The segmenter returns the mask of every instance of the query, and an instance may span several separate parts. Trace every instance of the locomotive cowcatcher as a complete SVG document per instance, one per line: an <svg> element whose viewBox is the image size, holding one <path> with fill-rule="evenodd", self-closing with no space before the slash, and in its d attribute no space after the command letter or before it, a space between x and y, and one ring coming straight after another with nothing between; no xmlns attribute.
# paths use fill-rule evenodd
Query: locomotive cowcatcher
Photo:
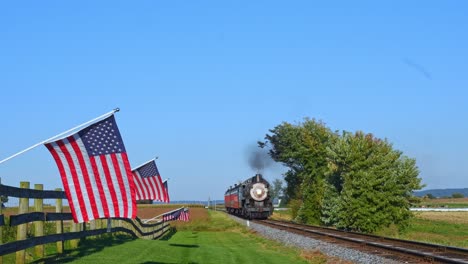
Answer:
<svg viewBox="0 0 468 264"><path fill-rule="evenodd" d="M271 196L269 192L270 183L263 178L261 174L256 174L256 175L239 184L235 184L234 187L230 187L226 192L224 197L226 210L229 213L249 219L265 219L273 213L273 208Z"/></svg>

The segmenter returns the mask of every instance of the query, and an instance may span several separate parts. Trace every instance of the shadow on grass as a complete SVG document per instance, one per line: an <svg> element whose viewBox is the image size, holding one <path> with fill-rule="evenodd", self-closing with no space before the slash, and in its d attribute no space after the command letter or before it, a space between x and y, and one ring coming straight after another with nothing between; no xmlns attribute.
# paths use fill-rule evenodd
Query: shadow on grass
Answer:
<svg viewBox="0 0 468 264"><path fill-rule="evenodd" d="M140 264L177 264L180 262L173 262L175 263L169 262L161 262L145 261L147 262L137 263ZM189 262L186 264L200 264L197 262Z"/></svg>
<svg viewBox="0 0 468 264"><path fill-rule="evenodd" d="M71 249L65 250L63 254L58 254L48 257L37 260L30 263L37 263L35 264L43 263L47 264L62 263L66 263L71 262L82 257L102 251L104 248L112 246L120 245L130 241L134 240L134 238L130 236L126 235L113 235L110 236L91 238L81 241L79 247L75 249Z"/></svg>
<svg viewBox="0 0 468 264"><path fill-rule="evenodd" d="M159 240L163 241L167 241L172 238L172 237L177 231L178 230L174 227L171 227L168 232L165 233Z"/></svg>
<svg viewBox="0 0 468 264"><path fill-rule="evenodd" d="M197 248L200 246L196 245L182 244L172 244L172 243L168 245L178 247L193 248Z"/></svg>

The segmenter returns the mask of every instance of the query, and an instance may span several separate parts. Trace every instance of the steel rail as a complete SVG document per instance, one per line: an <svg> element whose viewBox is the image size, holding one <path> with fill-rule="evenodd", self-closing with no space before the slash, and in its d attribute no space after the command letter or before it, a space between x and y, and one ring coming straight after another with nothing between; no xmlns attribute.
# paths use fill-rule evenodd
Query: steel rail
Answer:
<svg viewBox="0 0 468 264"><path fill-rule="evenodd" d="M468 264L468 249L453 247L439 245L421 242L382 237L354 232L343 231L335 229L316 226L302 225L294 223L275 220L264 220L262 221L255 221L258 223L271 225L313 234L361 245L367 245L376 248L384 249L388 251L404 253L405 254L429 260L445 263ZM441 250L445 254L449 254L456 255L456 257L450 256L449 257L438 254Z"/></svg>

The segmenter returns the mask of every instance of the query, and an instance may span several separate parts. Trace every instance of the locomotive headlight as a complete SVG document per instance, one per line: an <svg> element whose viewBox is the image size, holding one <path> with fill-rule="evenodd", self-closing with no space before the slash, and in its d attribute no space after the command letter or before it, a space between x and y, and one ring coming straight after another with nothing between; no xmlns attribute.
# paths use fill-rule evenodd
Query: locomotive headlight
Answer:
<svg viewBox="0 0 468 264"><path fill-rule="evenodd" d="M263 201L267 196L267 194L268 190L263 183L257 183L253 185L250 191L250 194L253 199L257 201Z"/></svg>

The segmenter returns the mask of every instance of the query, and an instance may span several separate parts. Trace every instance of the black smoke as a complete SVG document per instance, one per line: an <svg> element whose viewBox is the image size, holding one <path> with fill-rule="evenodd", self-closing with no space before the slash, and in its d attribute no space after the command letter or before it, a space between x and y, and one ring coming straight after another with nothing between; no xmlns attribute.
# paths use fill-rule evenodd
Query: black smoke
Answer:
<svg viewBox="0 0 468 264"><path fill-rule="evenodd" d="M248 161L249 165L252 169L258 173L261 173L264 169L270 167L268 166L272 165L273 161L270 156L269 157L268 150L265 148L261 148L257 145L253 145L249 147L248 152Z"/></svg>

